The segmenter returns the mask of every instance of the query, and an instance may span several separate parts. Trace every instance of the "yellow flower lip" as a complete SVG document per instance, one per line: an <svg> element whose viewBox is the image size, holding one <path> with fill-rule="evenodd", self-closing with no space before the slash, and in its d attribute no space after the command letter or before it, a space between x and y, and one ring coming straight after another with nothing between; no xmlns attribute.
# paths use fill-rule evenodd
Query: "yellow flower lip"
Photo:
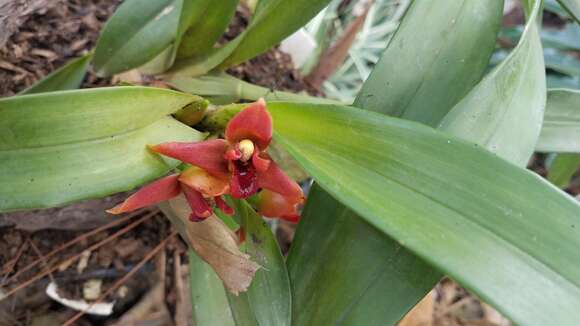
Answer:
<svg viewBox="0 0 580 326"><path fill-rule="evenodd" d="M247 162L252 156L254 152L255 148L255 147L252 141L248 139L242 139L238 144L238 148L241 153L241 155L240 160L243 162Z"/></svg>

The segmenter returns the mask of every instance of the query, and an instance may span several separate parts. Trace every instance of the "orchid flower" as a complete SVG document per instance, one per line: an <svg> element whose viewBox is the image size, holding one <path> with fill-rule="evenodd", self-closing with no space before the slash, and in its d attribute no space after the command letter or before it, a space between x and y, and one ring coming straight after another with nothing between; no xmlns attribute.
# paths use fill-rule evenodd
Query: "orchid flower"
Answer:
<svg viewBox="0 0 580 326"><path fill-rule="evenodd" d="M168 142L150 147L154 151L192 165L180 174L166 177L144 187L121 204L108 212L119 213L158 203L184 193L192 209L192 220L199 220L211 215L211 206L212 200L218 208L227 213L231 211L220 196L227 193L236 198L247 198L257 193L259 189L263 189L259 196L259 209L261 214L268 217L277 217L294 222L298 222L297 206L305 200L300 186L283 172L267 153L267 149L271 141L273 132L272 120L264 101L261 99L250 104L230 120L226 127L225 138L192 143L186 142Z"/></svg>

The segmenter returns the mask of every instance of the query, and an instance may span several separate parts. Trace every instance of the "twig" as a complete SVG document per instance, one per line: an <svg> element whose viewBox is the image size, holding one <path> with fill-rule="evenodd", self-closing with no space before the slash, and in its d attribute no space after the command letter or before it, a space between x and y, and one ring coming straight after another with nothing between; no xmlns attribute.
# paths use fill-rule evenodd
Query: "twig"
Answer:
<svg viewBox="0 0 580 326"><path fill-rule="evenodd" d="M114 284L95 301L91 304L99 303L107 296L117 289L123 284L144 265L154 256L162 249L163 249L169 240L175 236L178 233L174 231L162 241L125 275L114 283ZM62 326L69 326L71 325L80 318L87 312L85 311L81 311L64 323Z"/></svg>
<svg viewBox="0 0 580 326"><path fill-rule="evenodd" d="M120 219L111 222L98 228L91 231L83 234L65 243L53 250L45 256L46 260L50 258L56 254L74 245L87 238L100 232L118 225L144 212L142 210L127 215ZM2 286L10 282L23 273L32 268L36 266L41 260L36 260L21 269L7 280L2 282Z"/></svg>
<svg viewBox="0 0 580 326"><path fill-rule="evenodd" d="M48 268L49 266L48 262L46 259L46 258L39 249L29 237L28 241L29 241L32 248L35 252L36 254L39 258L39 260L43 262L43 266ZM54 278L51 272L48 274L51 281L54 282Z"/></svg>
<svg viewBox="0 0 580 326"><path fill-rule="evenodd" d="M17 265L18 261L26 249L27 245L28 245L28 241L24 241L18 250L16 255L15 258L6 263L2 268L2 272L4 273L1 284L2 283L3 284L8 276L14 269L15 266Z"/></svg>
<svg viewBox="0 0 580 326"><path fill-rule="evenodd" d="M80 258L82 256L82 252L81 252L56 264L52 267L36 275L27 281L17 286L13 289L7 292L3 298L4 300L18 291L26 287L50 273L58 269L61 265L65 264L69 264ZM159 212L155 211L145 215L138 220L130 224L124 228L118 231L109 237L93 245L85 250L93 251L97 249L105 244L110 242L120 236L126 233L140 224L151 217L157 214Z"/></svg>

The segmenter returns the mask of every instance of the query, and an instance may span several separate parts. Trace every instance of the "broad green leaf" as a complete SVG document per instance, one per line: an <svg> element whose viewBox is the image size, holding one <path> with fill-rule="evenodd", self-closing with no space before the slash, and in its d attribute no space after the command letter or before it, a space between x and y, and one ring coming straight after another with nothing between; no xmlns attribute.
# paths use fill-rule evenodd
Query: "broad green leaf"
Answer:
<svg viewBox="0 0 580 326"><path fill-rule="evenodd" d="M307 23L311 19L331 1L329 0L261 0L249 25L245 31L238 37L241 41L229 56L220 66L221 69L231 66L239 64L256 56L266 51L277 44Z"/></svg>
<svg viewBox="0 0 580 326"><path fill-rule="evenodd" d="M357 98L358 106L369 110L420 122L435 126L456 103L480 80L495 46L496 35L499 29L503 1L493 1L449 0L447 1L415 1L410 7L398 30L362 88Z"/></svg>
<svg viewBox="0 0 580 326"><path fill-rule="evenodd" d="M0 150L32 148L55 145L61 145L84 141L95 140L125 133L142 128L194 102L203 101L200 97L168 90L156 88L127 86L123 87L100 88L46 93L12 97L0 99Z"/></svg>
<svg viewBox="0 0 580 326"><path fill-rule="evenodd" d="M555 185L560 188L565 188L569 185L572 178L575 173L579 171L580 167L580 154L575 154L566 153L564 154L557 154L554 158L550 160L548 167L548 180Z"/></svg>
<svg viewBox="0 0 580 326"><path fill-rule="evenodd" d="M194 325L209 325L232 326L236 325L229 306L225 289L222 282L208 264L201 260L192 250L188 251L189 263L190 285L192 299L192 315Z"/></svg>
<svg viewBox="0 0 580 326"><path fill-rule="evenodd" d="M535 150L542 152L557 152L580 153L580 91L576 90L558 89L553 89L548 92L548 97L545 115L540 137Z"/></svg>
<svg viewBox="0 0 580 326"><path fill-rule="evenodd" d="M268 106L274 118L276 137L317 181L322 187L373 225L493 305L517 324L534 325L570 325L580 319L580 262L577 258L577 249L580 244L580 204L534 174L505 161L476 145L418 124L346 107L306 104L273 103Z"/></svg>
<svg viewBox="0 0 580 326"><path fill-rule="evenodd" d="M284 260L274 236L265 221L244 201L235 201L235 208L236 214L239 218L245 234L245 241L243 250L251 256L262 268L257 271L248 291L240 294L238 298L233 298L230 294L230 300L233 304L232 309L236 320L256 321L257 325L290 325L291 315L291 302L290 283ZM242 325L247 323L238 322Z"/></svg>
<svg viewBox="0 0 580 326"><path fill-rule="evenodd" d="M0 211L53 207L84 199L102 197L115 193L129 190L154 179L166 173L172 168L178 165L177 161L160 159L158 155L150 153L146 148L147 145L170 141L198 141L203 139L203 135L167 116L146 126L122 133L92 139L78 140L67 143L16 148L5 148L0 151Z"/></svg>
<svg viewBox="0 0 580 326"><path fill-rule="evenodd" d="M440 277L439 273L410 253L398 243L370 226L355 213L334 199L318 187L313 187L289 256L289 266L293 287L296 324L331 324L338 322L348 325L393 325L431 289ZM382 58L365 84L355 103L362 108L418 120L433 125L481 78L495 44L495 37L501 16L502 1L439 1L436 5L430 2L414 2ZM327 237L319 237L322 232Z"/></svg>
<svg viewBox="0 0 580 326"><path fill-rule="evenodd" d="M292 281L294 299L293 325L394 325L411 306L428 292L441 276L420 259L413 255L369 224L360 220L355 213L336 202L334 198L314 185L309 194L307 204L293 242L288 259L288 266Z"/></svg>
<svg viewBox="0 0 580 326"><path fill-rule="evenodd" d="M190 25L182 37L177 56L183 58L190 57L196 55L205 55L211 50L216 42L224 32L235 12L236 7L239 1L237 0L223 0L219 1L205 0L195 2L190 14Z"/></svg>
<svg viewBox="0 0 580 326"><path fill-rule="evenodd" d="M202 134L166 116L200 99L191 95L160 89L141 87L119 87L35 94L0 99L0 184L0 211L58 206L78 200L103 196L130 189L162 175L176 165L176 161L162 159L146 150L146 145L172 140L195 141L203 138Z"/></svg>
<svg viewBox="0 0 580 326"><path fill-rule="evenodd" d="M93 60L95 71L102 76L108 76L141 66L161 53L176 37L181 16L182 0L126 0L119 7L104 27L97 43Z"/></svg>
<svg viewBox="0 0 580 326"><path fill-rule="evenodd" d="M541 129L546 99L546 85L542 47L539 37L537 19L541 6L541 1L533 1L534 5L519 43L505 60L497 66L457 104L453 108L445 117L440 125L440 129L482 146L497 154L501 157L518 165L525 165L531 156ZM518 139L513 142L506 142L505 139Z"/></svg>
<svg viewBox="0 0 580 326"><path fill-rule="evenodd" d="M30 87L21 92L20 95L62 90L76 89L81 85L91 58L91 54L88 54L81 57L71 60L61 67L48 75Z"/></svg>
<svg viewBox="0 0 580 326"><path fill-rule="evenodd" d="M576 22L580 23L580 2L577 0L558 0L558 1L563 8L576 20Z"/></svg>

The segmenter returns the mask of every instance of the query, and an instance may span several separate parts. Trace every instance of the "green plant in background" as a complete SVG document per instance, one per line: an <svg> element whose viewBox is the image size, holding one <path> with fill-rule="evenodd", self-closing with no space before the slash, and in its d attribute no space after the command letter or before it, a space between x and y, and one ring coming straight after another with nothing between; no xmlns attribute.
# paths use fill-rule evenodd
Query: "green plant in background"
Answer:
<svg viewBox="0 0 580 326"><path fill-rule="evenodd" d="M542 0L521 1L527 17L514 48L490 70L490 59L495 49L504 3L499 0L412 1L351 106L338 105L326 100L284 93L268 98L267 107L274 121L273 137L314 179L288 258L284 259L271 231L256 211L262 203L259 198L225 198L234 213L233 220L217 211L202 222L189 222L192 211L184 199L161 203L160 207L191 247L190 268L194 323L202 325L393 325L446 274L494 306L518 325L576 325L580 319L580 262L580 203L524 167L535 151L558 154L550 166L552 182L565 187L577 162L580 96L576 89L546 89L546 68L566 74L572 71L567 62L561 70L551 67L543 49L556 38L541 28ZM0 210L5 211L55 206L87 198L100 197L137 187L180 167L180 161L156 154L146 146L173 141L206 144L203 139L219 137L228 123L247 105L227 103L266 95L263 90L223 75L223 70L263 52L308 22L330 1L258 0L248 27L232 41L213 48L238 2L159 0L150 2L126 1L107 24L91 60L95 70L106 76L144 66L170 85L198 95L210 95L208 99L171 90L136 86L66 91L53 91L77 85L86 67L86 58L71 63L29 90L29 94L0 99ZM564 0L549 7L577 20L579 13L574 1ZM247 132L263 128L264 123L245 122ZM241 245L232 231L240 226L245 237ZM210 160L210 155L190 153L198 161ZM238 144L237 150L244 156L247 148ZM242 167L228 162L230 172Z"/></svg>

